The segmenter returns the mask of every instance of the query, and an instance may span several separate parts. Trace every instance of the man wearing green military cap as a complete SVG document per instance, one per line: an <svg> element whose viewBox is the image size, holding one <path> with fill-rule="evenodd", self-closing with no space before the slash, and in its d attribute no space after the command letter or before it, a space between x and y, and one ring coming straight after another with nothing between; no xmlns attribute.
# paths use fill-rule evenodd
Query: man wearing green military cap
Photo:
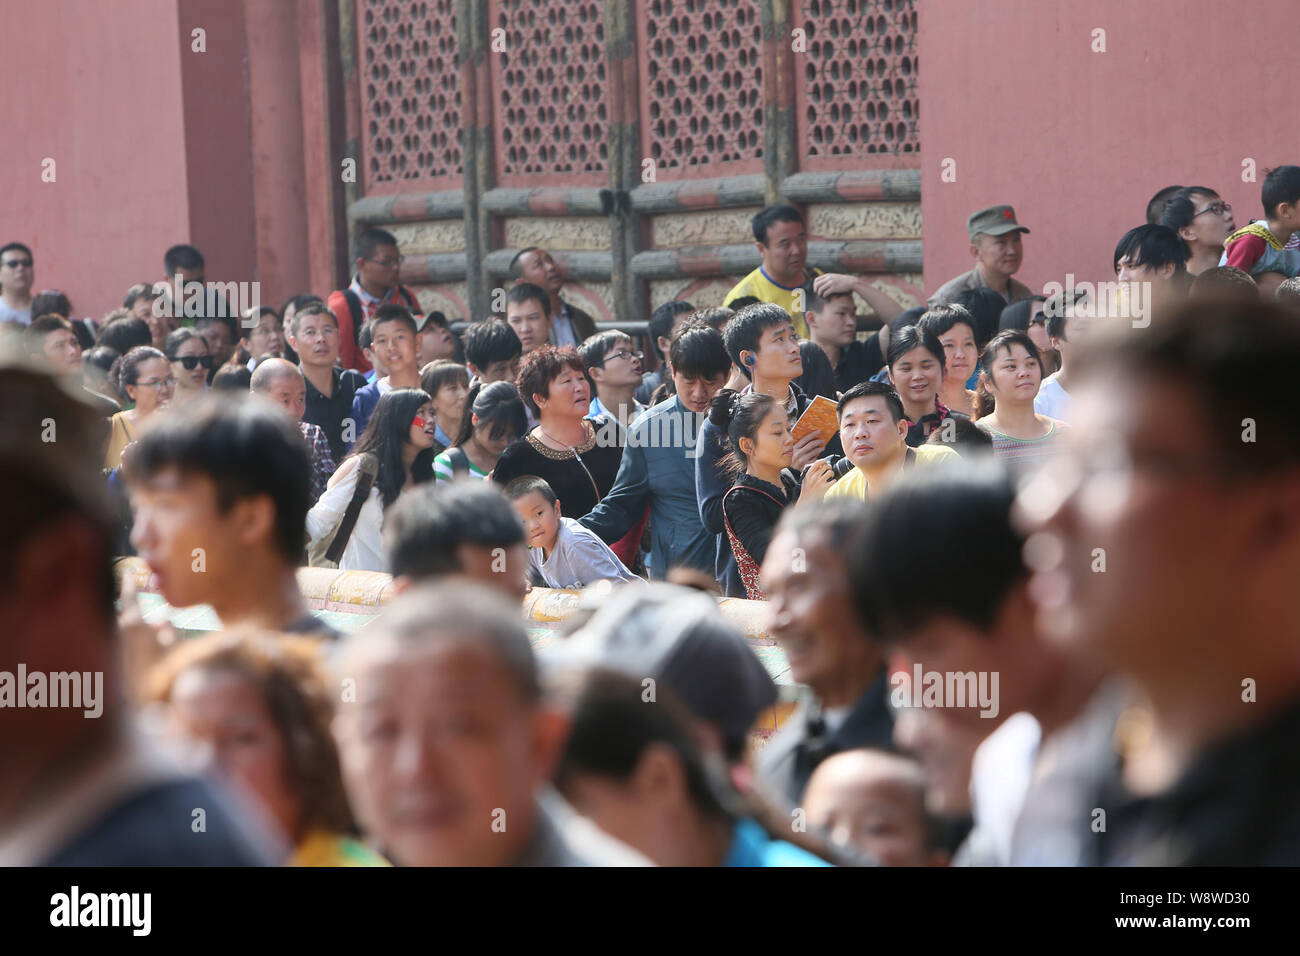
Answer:
<svg viewBox="0 0 1300 956"><path fill-rule="evenodd" d="M931 306L950 303L962 292L974 289L987 288L999 293L1008 304L1034 296L1029 287L1012 278L1024 259L1020 233L1029 233L1028 229L1017 222L1013 208L1008 205L999 205L978 211L970 216L967 223L970 240L970 253L977 260L973 269L947 282L936 291L927 303Z"/></svg>

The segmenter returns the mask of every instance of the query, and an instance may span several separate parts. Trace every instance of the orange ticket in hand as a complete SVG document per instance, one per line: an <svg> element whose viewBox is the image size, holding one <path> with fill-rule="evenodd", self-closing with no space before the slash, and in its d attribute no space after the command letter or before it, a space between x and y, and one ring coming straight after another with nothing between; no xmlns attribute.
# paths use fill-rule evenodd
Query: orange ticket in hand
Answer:
<svg viewBox="0 0 1300 956"><path fill-rule="evenodd" d="M793 426L792 434L796 444L810 433L818 434L823 445L831 441L838 431L837 403L823 396L816 396Z"/></svg>

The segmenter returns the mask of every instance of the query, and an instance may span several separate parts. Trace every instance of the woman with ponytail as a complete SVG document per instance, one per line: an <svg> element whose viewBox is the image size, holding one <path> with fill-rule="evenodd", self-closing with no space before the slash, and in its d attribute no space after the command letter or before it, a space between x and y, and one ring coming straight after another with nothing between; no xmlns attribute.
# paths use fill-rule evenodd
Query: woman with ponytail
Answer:
<svg viewBox="0 0 1300 956"><path fill-rule="evenodd" d="M738 393L724 388L713 401L709 420L725 434L729 453L719 464L734 482L722 501L725 527L748 599L764 600L757 576L774 529L782 511L800 497L800 480L790 469L794 446L789 417L785 407L768 394L754 392ZM810 492L815 485L820 492L833 481L829 462L821 460L812 463L805 472Z"/></svg>
<svg viewBox="0 0 1300 956"><path fill-rule="evenodd" d="M464 475L485 480L493 470L504 449L521 437L528 429L524 405L515 386L511 382L501 381L485 384L479 381L469 392L465 400L465 410L458 435L452 446L436 456L433 463L435 481L445 482Z"/></svg>

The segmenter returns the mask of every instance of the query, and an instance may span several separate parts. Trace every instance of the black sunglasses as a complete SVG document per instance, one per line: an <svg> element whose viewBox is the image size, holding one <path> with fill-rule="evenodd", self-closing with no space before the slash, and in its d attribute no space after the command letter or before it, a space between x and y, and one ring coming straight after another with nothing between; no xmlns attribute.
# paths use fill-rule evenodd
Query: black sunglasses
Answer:
<svg viewBox="0 0 1300 956"><path fill-rule="evenodd" d="M185 370L194 370L197 366L201 366L205 369L211 369L213 362L212 357L208 355L202 356L191 356L177 357L174 361L180 362Z"/></svg>

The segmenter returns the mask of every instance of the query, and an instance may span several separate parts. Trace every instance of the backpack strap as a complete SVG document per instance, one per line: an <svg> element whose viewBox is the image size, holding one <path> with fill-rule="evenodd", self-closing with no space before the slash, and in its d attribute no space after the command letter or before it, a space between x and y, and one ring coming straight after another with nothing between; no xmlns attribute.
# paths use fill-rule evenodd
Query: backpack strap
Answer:
<svg viewBox="0 0 1300 956"><path fill-rule="evenodd" d="M464 475L470 473L470 462L466 453L460 446L454 446L448 450L447 453L453 476Z"/></svg>
<svg viewBox="0 0 1300 956"><path fill-rule="evenodd" d="M350 502L337 528L333 539L325 555L325 560L337 564L341 559L359 516L361 509L369 497L373 481L366 469L359 468L358 481ZM371 459L374 466L371 471L377 473L377 461L372 453L365 453L359 457Z"/></svg>
<svg viewBox="0 0 1300 956"><path fill-rule="evenodd" d="M350 311L353 323L353 337L354 343L359 348L360 331L364 323L364 315L360 298L350 289L343 289L342 291Z"/></svg>

